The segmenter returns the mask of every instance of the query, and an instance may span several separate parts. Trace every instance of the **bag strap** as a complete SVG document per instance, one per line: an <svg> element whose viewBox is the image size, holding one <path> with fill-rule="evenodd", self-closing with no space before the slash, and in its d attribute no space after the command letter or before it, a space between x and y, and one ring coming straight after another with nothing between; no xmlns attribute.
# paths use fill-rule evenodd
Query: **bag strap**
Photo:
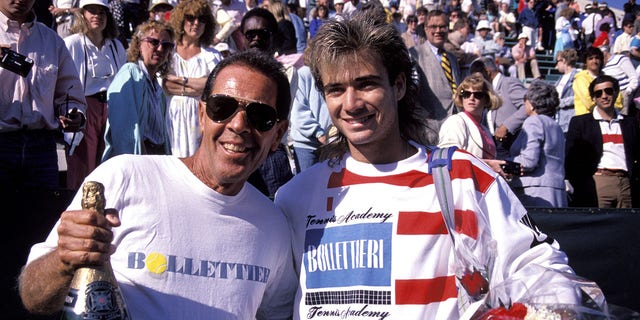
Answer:
<svg viewBox="0 0 640 320"><path fill-rule="evenodd" d="M434 183L438 200L444 220L455 248L456 243L453 232L455 231L455 217L452 188L451 183L450 171L452 167L452 155L458 147L455 146L441 148L437 147L429 147L432 151L428 158L428 173L432 174L434 179Z"/></svg>

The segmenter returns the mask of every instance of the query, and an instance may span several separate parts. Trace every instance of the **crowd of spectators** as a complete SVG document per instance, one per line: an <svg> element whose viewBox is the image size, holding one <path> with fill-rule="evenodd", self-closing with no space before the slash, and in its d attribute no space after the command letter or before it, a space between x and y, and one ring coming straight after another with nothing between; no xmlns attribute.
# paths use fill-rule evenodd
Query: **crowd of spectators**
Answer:
<svg viewBox="0 0 640 320"><path fill-rule="evenodd" d="M550 75L540 71L538 56L544 55L556 60L557 76L546 81L557 88L558 104L544 109L544 115L555 119L565 136L569 132L571 119L576 115L596 112L589 85L597 76L610 75L620 83L614 106L621 117L637 117L640 47L640 6L631 0L625 6L621 24L607 4L594 2L582 7L573 0L448 0L423 2L408 0L319 0L315 1L281 0L129 0L40 1L34 9L37 21L46 21L64 41L74 63L80 83L71 85L73 92L82 86L85 98L67 94L67 105L75 99L88 108L77 108L87 120L80 132L66 132L67 188L77 189L85 176L102 161L121 153L145 154L156 153L184 157L192 155L201 142L198 105L206 76L225 56L252 49L273 53L286 68L294 104L289 132L278 149L290 160L261 169L264 193L271 197L290 176L270 182L271 177L284 168L294 174L318 161L316 151L331 139L332 126L323 108L324 102L305 66L304 53L307 44L324 24L351 18L359 12L370 10L384 16L399 32L414 61L414 81L418 82L417 102L428 124L423 135L434 144L445 143L442 138L462 134L451 130L452 115L466 113L473 116L459 124L473 125L481 134L470 134L457 147L467 148L470 136L480 141L481 157L502 160L518 158L510 149L517 138L527 117L524 94L533 81ZM263 27L245 23L246 14L258 8L273 16L275 23ZM482 84L483 91L475 95L458 86L472 80ZM501 97L500 108L481 98L492 92ZM609 168L623 171L632 182L639 179L631 167ZM471 113L464 110L469 96L481 106ZM491 167L511 180L499 167L494 163ZM628 157L635 161L638 155L635 150ZM567 192L573 188L566 180Z"/></svg>

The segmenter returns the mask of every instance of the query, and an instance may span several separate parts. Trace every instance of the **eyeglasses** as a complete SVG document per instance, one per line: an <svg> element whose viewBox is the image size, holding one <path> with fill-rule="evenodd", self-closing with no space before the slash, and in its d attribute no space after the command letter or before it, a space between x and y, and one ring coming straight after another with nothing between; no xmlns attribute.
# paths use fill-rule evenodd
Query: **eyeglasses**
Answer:
<svg viewBox="0 0 640 320"><path fill-rule="evenodd" d="M443 30L447 30L448 28L448 26L446 25L429 25L426 27L432 30L436 30L440 29Z"/></svg>
<svg viewBox="0 0 640 320"><path fill-rule="evenodd" d="M168 41L161 41L158 39L148 37L146 38L141 39L141 41L147 42L151 45L156 49L161 45L163 49L167 49L172 50L175 46L174 42Z"/></svg>
<svg viewBox="0 0 640 320"><path fill-rule="evenodd" d="M244 33L245 38L249 41L253 40L256 36L262 39L266 39L270 37L271 36L271 32L267 29L253 29L249 30L246 30Z"/></svg>
<svg viewBox="0 0 640 320"><path fill-rule="evenodd" d="M257 130L261 132L265 132L271 130L278 121L277 113L274 107L263 103L250 101L245 100L222 94L214 94L207 98L205 102L206 106L206 111L209 118L216 122L221 123L229 120L237 114L241 108L245 110L250 125Z"/></svg>
<svg viewBox="0 0 640 320"><path fill-rule="evenodd" d="M464 99L468 99L473 95L475 99L481 100L487 97L487 94L484 92L475 92L462 90L460 94L460 96Z"/></svg>
<svg viewBox="0 0 640 320"><path fill-rule="evenodd" d="M594 90L594 95L596 98L600 98L605 92L608 96L613 96L614 92L614 90L612 87L608 87L603 89L595 91Z"/></svg>
<svg viewBox="0 0 640 320"><path fill-rule="evenodd" d="M196 16L188 14L185 14L184 16L184 20L187 21L191 23L195 22L195 21L197 18L200 23L206 23L206 16L204 15Z"/></svg>

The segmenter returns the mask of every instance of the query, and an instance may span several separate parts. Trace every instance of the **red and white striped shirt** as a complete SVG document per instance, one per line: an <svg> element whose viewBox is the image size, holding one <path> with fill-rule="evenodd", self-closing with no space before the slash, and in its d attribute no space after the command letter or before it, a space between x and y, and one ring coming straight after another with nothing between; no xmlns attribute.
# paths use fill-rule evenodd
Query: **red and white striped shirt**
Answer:
<svg viewBox="0 0 640 320"><path fill-rule="evenodd" d="M441 213L432 176L428 173L427 148L411 143L419 149L416 154L397 163L376 165L359 162L348 156L332 167L326 161L303 171L278 191L275 201L292 223L294 258L300 277L293 319L459 319L457 300L456 265L451 239ZM491 284L497 284L533 264L570 272L565 254L558 249L558 244L520 221L526 212L505 181L501 179L483 162L464 151L456 151L453 157L452 182L456 229L471 245L480 263L488 263L488 246L476 241L489 234L496 243ZM516 290L511 297L515 301L524 293ZM535 281L535 275L524 279Z"/></svg>
<svg viewBox="0 0 640 320"><path fill-rule="evenodd" d="M626 159L622 133L619 121L624 117L616 110L614 110L615 116L611 121L605 120L599 113L597 108L594 108L593 115L594 119L598 122L602 134L603 146L603 153L598 165L598 169L621 170L627 171Z"/></svg>

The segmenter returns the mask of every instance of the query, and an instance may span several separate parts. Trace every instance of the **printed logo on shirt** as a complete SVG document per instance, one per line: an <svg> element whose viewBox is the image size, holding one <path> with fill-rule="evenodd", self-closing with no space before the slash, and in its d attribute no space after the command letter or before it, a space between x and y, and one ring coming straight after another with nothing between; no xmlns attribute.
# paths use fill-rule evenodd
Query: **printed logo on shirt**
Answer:
<svg viewBox="0 0 640 320"><path fill-rule="evenodd" d="M270 275L270 269L266 267L254 265L230 262L202 260L194 258L176 256L153 252L147 254L140 252L129 252L128 259L128 269L145 269L153 274L162 274L166 272L192 276L225 279L255 281L263 283L267 283Z"/></svg>
<svg viewBox="0 0 640 320"><path fill-rule="evenodd" d="M391 270L390 260L391 256L391 235L393 226L390 222L380 224L359 224L320 229L307 230L305 242L305 250L303 261L306 271L306 288L344 287L361 285L372 286L389 286L391 282L390 274Z"/></svg>

